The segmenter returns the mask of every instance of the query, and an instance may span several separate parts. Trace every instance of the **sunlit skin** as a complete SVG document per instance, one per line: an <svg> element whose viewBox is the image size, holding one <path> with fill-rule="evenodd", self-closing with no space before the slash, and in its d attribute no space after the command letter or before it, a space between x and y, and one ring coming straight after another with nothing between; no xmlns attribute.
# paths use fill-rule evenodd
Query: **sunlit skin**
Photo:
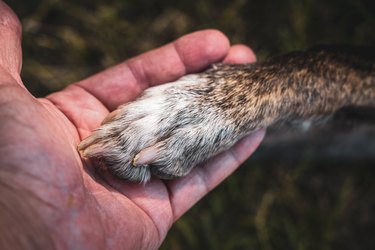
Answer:
<svg viewBox="0 0 375 250"><path fill-rule="evenodd" d="M134 184L115 179L103 171L95 171L91 165L83 163L76 148L77 144L99 125L106 115L120 104L133 100L146 88L173 80L188 73L197 72L216 62L245 63L255 61L255 56L249 47L241 45L230 46L227 38L220 32L213 30L200 31L182 37L174 42L126 61L84 80L71 84L67 88L40 99L34 98L26 89L20 77L22 56L21 49L21 27L16 15L0 0L0 168L0 178L6 180L17 189L26 190L28 194L25 204L29 204L39 213L35 220L41 220L45 225L55 245L60 248L73 249L154 249L160 246L172 224L199 200L228 176L246 159L251 155L263 138L265 131L259 131L243 139L232 148L214 158L204 168L197 168L185 178L171 181L164 181L153 179L145 185Z"/></svg>

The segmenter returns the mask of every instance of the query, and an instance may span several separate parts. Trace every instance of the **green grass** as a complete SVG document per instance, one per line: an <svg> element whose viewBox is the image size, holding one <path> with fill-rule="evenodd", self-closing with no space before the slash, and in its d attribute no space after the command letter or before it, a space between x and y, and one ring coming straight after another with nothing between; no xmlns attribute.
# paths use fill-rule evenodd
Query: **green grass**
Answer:
<svg viewBox="0 0 375 250"><path fill-rule="evenodd" d="M274 1L268 0L242 0L224 1L204 0L198 1L166 0L162 1L146 0L77 1L69 0L14 0L8 1L21 19L24 29L23 41L24 57L22 76L29 90L37 96L42 96L133 56L171 41L186 33L200 29L211 28L219 29L228 35L233 43L244 43L250 46L257 52L258 58L263 59L268 56L321 43L375 44L375 9L373 1L355 0L333 0L329 1L297 0ZM322 160L311 154L307 146L301 150L302 156L298 160L282 161L264 148L262 156L256 154L230 178L179 220L173 227L161 249L370 249L375 249L373 234L375 230L375 190L373 162L358 162L345 164L328 159Z"/></svg>

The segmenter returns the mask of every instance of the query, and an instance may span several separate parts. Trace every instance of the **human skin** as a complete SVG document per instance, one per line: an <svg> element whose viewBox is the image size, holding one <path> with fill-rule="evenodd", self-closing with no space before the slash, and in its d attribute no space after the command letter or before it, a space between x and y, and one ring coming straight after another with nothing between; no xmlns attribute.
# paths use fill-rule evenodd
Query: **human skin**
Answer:
<svg viewBox="0 0 375 250"><path fill-rule="evenodd" d="M155 249L160 246L172 224L200 199L232 173L244 160L248 158L260 143L264 135L264 129L252 134L241 140L231 149L215 157L202 168L196 168L187 176L178 180L166 181L155 179L144 185L125 182L114 178L103 170L98 170L82 160L76 148L77 144L97 127L109 112L121 104L133 100L146 88L176 79L188 73L197 72L216 62L246 63L255 61L255 56L250 49L242 45L230 46L227 38L220 31L206 30L192 33L164 46L123 62L91 77L73 84L44 98L36 99L26 89L20 76L22 58L21 45L21 27L16 15L0 0L0 178L0 234L0 248L61 249Z"/></svg>

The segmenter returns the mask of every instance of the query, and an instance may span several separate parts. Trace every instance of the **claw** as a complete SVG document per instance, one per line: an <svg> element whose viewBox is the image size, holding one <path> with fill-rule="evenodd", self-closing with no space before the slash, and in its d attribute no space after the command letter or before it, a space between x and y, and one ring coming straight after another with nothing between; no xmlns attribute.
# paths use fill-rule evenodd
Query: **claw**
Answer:
<svg viewBox="0 0 375 250"><path fill-rule="evenodd" d="M94 144L94 143L97 139L97 138L93 136L90 136L81 141L77 147L78 151L83 151L90 146Z"/></svg>
<svg viewBox="0 0 375 250"><path fill-rule="evenodd" d="M149 165L155 161L157 159L160 148L163 144L163 142L159 142L150 147L146 148L142 150L133 158L132 165L135 167Z"/></svg>
<svg viewBox="0 0 375 250"><path fill-rule="evenodd" d="M107 123L117 116L117 114L121 113L120 112L120 109L117 109L113 111L106 116L102 122L101 125L103 125Z"/></svg>

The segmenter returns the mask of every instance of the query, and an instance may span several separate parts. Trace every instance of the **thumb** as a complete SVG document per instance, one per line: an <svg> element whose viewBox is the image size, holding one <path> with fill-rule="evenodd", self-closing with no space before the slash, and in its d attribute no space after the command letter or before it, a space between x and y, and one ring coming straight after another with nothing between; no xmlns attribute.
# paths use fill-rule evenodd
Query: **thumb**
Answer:
<svg viewBox="0 0 375 250"><path fill-rule="evenodd" d="M4 2L0 0L0 64L0 71L4 72L4 71L11 75L19 84L22 84L19 74L21 70L22 60L21 39L22 33L22 29L19 20L15 14Z"/></svg>

